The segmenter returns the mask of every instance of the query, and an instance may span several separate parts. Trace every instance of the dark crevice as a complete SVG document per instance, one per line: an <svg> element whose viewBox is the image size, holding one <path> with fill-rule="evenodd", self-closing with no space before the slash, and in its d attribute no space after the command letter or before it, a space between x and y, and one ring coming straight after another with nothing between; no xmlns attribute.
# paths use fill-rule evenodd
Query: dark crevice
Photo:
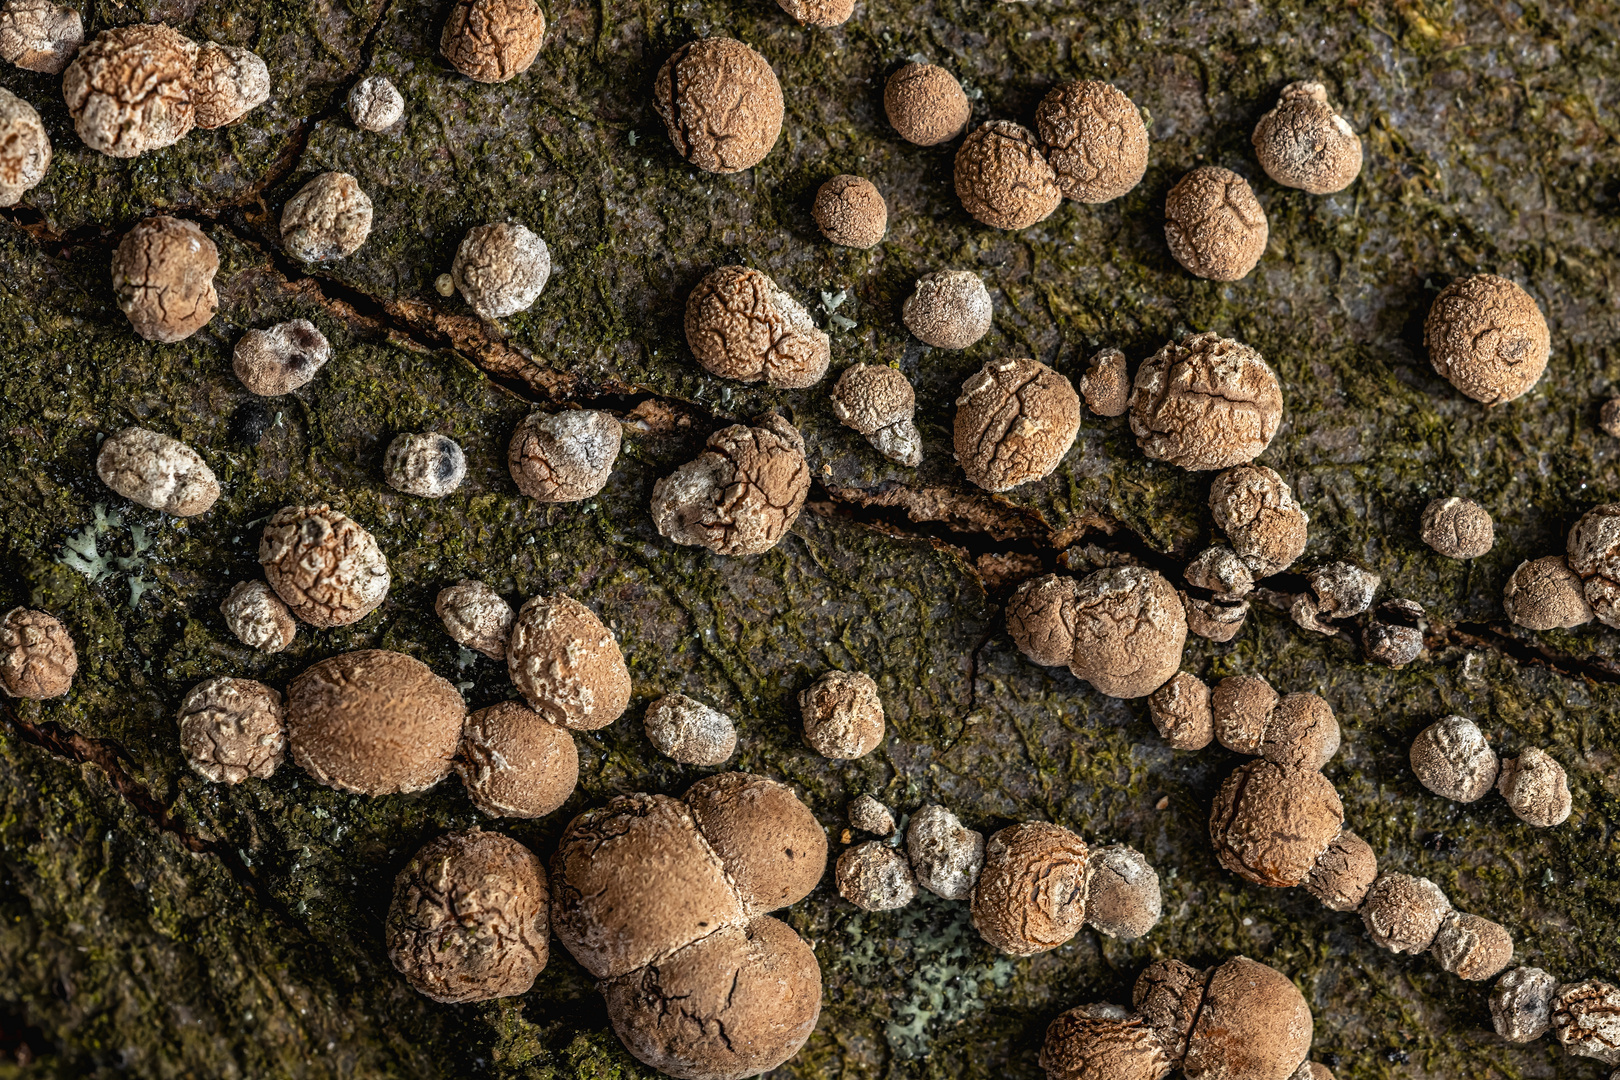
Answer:
<svg viewBox="0 0 1620 1080"><path fill-rule="evenodd" d="M1448 626L1431 624L1429 633L1425 637L1425 645L1431 650L1447 645L1491 651L1507 657L1521 664L1546 667L1562 676L1606 683L1620 683L1620 665L1612 659L1598 655L1583 658L1559 652L1537 642L1520 639L1499 625L1467 622Z"/></svg>

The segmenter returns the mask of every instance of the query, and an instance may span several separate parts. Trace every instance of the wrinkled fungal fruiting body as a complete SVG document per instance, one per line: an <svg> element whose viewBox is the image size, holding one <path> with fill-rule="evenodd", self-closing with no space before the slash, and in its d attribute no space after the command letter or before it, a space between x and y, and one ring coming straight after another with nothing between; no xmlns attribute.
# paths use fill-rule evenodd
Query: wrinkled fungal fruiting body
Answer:
<svg viewBox="0 0 1620 1080"><path fill-rule="evenodd" d="M1044 157L1034 134L1012 121L992 120L973 131L964 141L955 158L954 173L955 188L965 210L980 222L998 229L1019 230L1044 220L1059 206L1063 198L1056 173Z"/></svg>
<svg viewBox="0 0 1620 1080"><path fill-rule="evenodd" d="M4 89L0 89L0 208L16 205L25 194L43 180L52 159L52 147L43 123L33 106Z"/></svg>
<svg viewBox="0 0 1620 1080"><path fill-rule="evenodd" d="M455 0L441 35L440 50L448 62L463 75L478 82L495 83L508 81L530 69L543 43L546 21L537 0Z"/></svg>
<svg viewBox="0 0 1620 1080"><path fill-rule="evenodd" d="M571 732L517 702L508 700L470 714L464 726L455 768L476 807L492 816L536 818L552 813L566 802L576 787L578 776L578 752Z"/></svg>
<svg viewBox="0 0 1620 1080"><path fill-rule="evenodd" d="M954 446L956 458L971 482L987 491L1000 492L1049 475L1056 468L1073 443L1080 426L1080 400L1068 380L1045 365L1029 358L988 360L979 371L965 381L956 404Z"/></svg>
<svg viewBox="0 0 1620 1080"><path fill-rule="evenodd" d="M453 282L469 305L484 319L503 318L528 310L543 291L551 272L550 250L543 240L520 223L504 222L478 226L468 231L457 251L451 272Z"/></svg>
<svg viewBox="0 0 1620 1080"><path fill-rule="evenodd" d="M782 126L784 104L780 84L767 59L747 45L734 39L717 37L698 40L679 47L658 71L654 88L654 106L665 124L675 149L684 159L707 171L725 174L752 168L774 147Z"/></svg>
<svg viewBox="0 0 1620 1080"><path fill-rule="evenodd" d="M1217 166L1201 166L1188 173L1166 196L1166 241L1173 257L1188 271L1198 277L1220 281L1239 281L1253 270L1266 249L1269 237L1268 219L1247 181L1236 173Z"/></svg>
<svg viewBox="0 0 1620 1080"><path fill-rule="evenodd" d="M287 740L281 693L263 683L241 678L215 677L193 687L179 709L179 741L190 767L212 783L237 784L249 778L268 779L282 763Z"/></svg>
<svg viewBox="0 0 1620 1080"><path fill-rule="evenodd" d="M78 666L76 649L71 635L59 620L45 612L17 607L8 612L0 622L0 689L9 697L37 700L45 700L63 696L69 691Z"/></svg>
<svg viewBox="0 0 1620 1080"><path fill-rule="evenodd" d="M685 316L685 334L695 356L706 370L718 376L749 383L764 381L773 388L804 388L821 381L830 361L830 338L815 325L808 312L763 272L740 266L724 266L706 275L688 297Z"/></svg>
<svg viewBox="0 0 1620 1080"><path fill-rule="evenodd" d="M871 181L863 177L842 173L830 179L819 188L813 204L813 216L823 236L833 244L860 249L871 248L882 240L887 226L888 210L882 195Z"/></svg>
<svg viewBox="0 0 1620 1080"><path fill-rule="evenodd" d="M496 660L505 659L515 613L503 598L484 582L470 579L464 579L440 591L435 600L435 609L450 637L459 644Z"/></svg>
<svg viewBox="0 0 1620 1080"><path fill-rule="evenodd" d="M1326 89L1320 82L1301 81L1284 86L1277 105L1259 120L1251 140L1262 168L1277 183L1318 195L1335 193L1349 186L1359 174L1362 163L1362 144L1347 121L1329 106Z"/></svg>
<svg viewBox="0 0 1620 1080"><path fill-rule="evenodd" d="M269 583L297 618L319 629L353 624L373 612L385 599L392 580L387 561L371 533L352 519L324 505L282 508L268 520L262 533L258 556Z"/></svg>
<svg viewBox="0 0 1620 1080"><path fill-rule="evenodd" d="M945 270L922 275L917 281L914 292L905 300L902 310L902 321L919 340L936 347L957 350L967 348L979 341L991 327L993 313L992 301L982 279L976 272L965 270Z"/></svg>
<svg viewBox="0 0 1620 1080"><path fill-rule="evenodd" d="M104 439L96 461L97 473L103 482L115 492L143 506L181 517L191 517L205 512L213 506L221 494L220 486L213 472L199 454L185 443L145 428L129 427Z"/></svg>
<svg viewBox="0 0 1620 1080"><path fill-rule="evenodd" d="M1434 300L1425 323L1425 343L1433 367L1463 394L1492 408L1515 399L1529 391L1543 374L1550 354L1549 328L1535 300L1518 284L1496 275L1478 274L1454 280Z"/></svg>
<svg viewBox="0 0 1620 1080"><path fill-rule="evenodd" d="M912 62L896 70L886 82L884 96L885 111L890 123L903 138L916 145L931 146L954 139L965 129L971 114L969 101L958 80L945 69L936 65Z"/></svg>
<svg viewBox="0 0 1620 1080"><path fill-rule="evenodd" d="M1137 106L1113 85L1093 79L1060 84L1045 96L1036 110L1036 128L1063 195L1081 203L1105 203L1126 194L1139 183L1145 172L1148 156L1148 134Z"/></svg>
<svg viewBox="0 0 1620 1080"><path fill-rule="evenodd" d="M770 414L756 421L757 426L733 425L710 435L706 452L655 483L650 509L659 533L679 544L704 546L720 555L755 555L769 550L781 541L796 520L808 493L810 478L802 436L779 415Z"/></svg>
<svg viewBox="0 0 1620 1080"><path fill-rule="evenodd" d="M1284 403L1277 377L1257 351L1243 343L1204 332L1168 344L1139 367L1130 401L1130 425L1145 455L1192 470L1218 470L1249 463L1267 448L1280 425Z"/></svg>
<svg viewBox="0 0 1620 1080"><path fill-rule="evenodd" d="M217 247L196 224L165 215L141 220L126 233L115 252L112 264L112 284L116 300L137 334L147 340L170 344L186 339L209 322L219 304L213 281L219 267Z"/></svg>

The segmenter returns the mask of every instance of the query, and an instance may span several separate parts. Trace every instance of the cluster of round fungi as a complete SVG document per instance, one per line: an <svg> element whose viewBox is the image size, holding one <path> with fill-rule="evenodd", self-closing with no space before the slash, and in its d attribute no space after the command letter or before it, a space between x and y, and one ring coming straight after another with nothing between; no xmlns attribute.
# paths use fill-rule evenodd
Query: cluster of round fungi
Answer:
<svg viewBox="0 0 1620 1080"><path fill-rule="evenodd" d="M1468 718L1452 714L1425 728L1413 741L1409 754L1413 772L1429 791L1464 804L1476 802L1495 788L1522 822L1545 829L1565 822L1571 813L1572 799L1563 767L1541 748L1526 747L1518 758L1501 761L1478 726Z"/></svg>

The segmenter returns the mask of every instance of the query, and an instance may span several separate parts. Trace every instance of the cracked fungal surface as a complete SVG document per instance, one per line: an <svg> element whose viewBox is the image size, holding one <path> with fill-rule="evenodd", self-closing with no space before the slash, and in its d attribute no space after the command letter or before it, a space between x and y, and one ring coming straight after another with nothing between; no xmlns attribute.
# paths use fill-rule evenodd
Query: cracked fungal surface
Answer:
<svg viewBox="0 0 1620 1080"><path fill-rule="evenodd" d="M1155 460L1164 460L1190 470L1218 470L1246 463L1263 453L1276 434L1282 418L1283 402L1279 380L1259 352L1246 344L1206 332L1169 343L1139 367L1130 401L1130 425L1143 452Z"/></svg>
<svg viewBox="0 0 1620 1080"><path fill-rule="evenodd" d="M954 167L955 188L964 210L982 223L1003 230L1020 230L1046 219L1059 207L1063 197L1057 174L1042 153L1037 137L1024 127L1008 120L992 120L971 132L957 152Z"/></svg>
<svg viewBox="0 0 1620 1080"><path fill-rule="evenodd" d="M685 316L687 342L703 367L714 375L747 383L764 382L774 388L804 388L820 382L830 362L830 342L827 334L816 327L808 312L766 274L744 266L723 266L706 275L688 297Z"/></svg>
<svg viewBox="0 0 1620 1080"><path fill-rule="evenodd" d="M1089 682L1097 691L1115 698L1144 698L1162 686L1180 667L1188 625L1178 593L1161 574L1143 567L1127 566L1101 569L1080 580L1075 587L1073 647L1068 666L1075 676Z"/></svg>
<svg viewBox="0 0 1620 1080"><path fill-rule="evenodd" d="M62 94L81 140L91 148L112 157L125 158L172 145L186 136L196 124L194 69L199 55L196 44L170 27L158 24L137 24L104 30L79 51L63 75Z"/></svg>
<svg viewBox="0 0 1620 1080"><path fill-rule="evenodd" d="M168 216L158 216L139 221L121 240L112 258L112 286L119 305L136 334L150 341L171 344L189 338L211 320L219 303L214 281L220 263L216 245L195 223Z"/></svg>
<svg viewBox="0 0 1620 1080"><path fill-rule="evenodd" d="M783 124L784 100L778 77L764 56L739 40L715 36L678 47L659 70L654 86L654 107L665 124L677 154L708 172L726 174L753 168L768 155L776 143Z"/></svg>
<svg viewBox="0 0 1620 1080"><path fill-rule="evenodd" d="M810 477L803 438L793 426L774 413L757 420L757 426L733 425L710 435L705 452L655 483L650 510L659 533L678 544L701 546L722 555L758 555L775 548L797 520L809 490Z"/></svg>
<svg viewBox="0 0 1620 1080"><path fill-rule="evenodd" d="M1007 827L991 836L985 844L984 861L972 899L972 924L991 945L1010 956L1027 956L1057 948L1078 933L1085 921L1089 855L1086 843L1063 826L1045 822L1028 822Z"/></svg>
<svg viewBox="0 0 1620 1080"><path fill-rule="evenodd" d="M631 679L616 638L590 608L568 596L535 596L523 604L514 621L506 652L507 666L513 683L535 709L554 722L574 730L591 731L610 724L624 712L631 694Z"/></svg>
<svg viewBox="0 0 1620 1080"><path fill-rule="evenodd" d="M219 676L200 683L185 697L179 712L179 736L181 748L192 768L210 782L236 784L249 778L268 779L284 761L286 734L282 696L276 689L254 680Z"/></svg>
<svg viewBox="0 0 1620 1080"><path fill-rule="evenodd" d="M622 426L610 413L582 408L550 414L535 412L520 423L508 446L507 463L513 480L522 494L546 503L576 502L597 495L607 483L621 450Z"/></svg>
<svg viewBox="0 0 1620 1080"><path fill-rule="evenodd" d="M482 317L490 319L501 318L529 309L544 289L551 271L549 250L545 242L520 223L507 222L483 225L470 229L457 251L451 272L453 282L469 305Z"/></svg>
<svg viewBox="0 0 1620 1080"><path fill-rule="evenodd" d="M1267 216L1246 179L1226 168L1206 165L1191 170L1170 190L1165 203L1165 237L1171 254L1186 270L1198 277L1220 281L1239 281L1254 270L1267 246L1270 231Z"/></svg>
<svg viewBox="0 0 1620 1080"><path fill-rule="evenodd" d="M328 263L348 257L361 247L369 235L373 220L373 203L354 176L345 173L328 171L315 176L286 203L281 216L281 238L287 252L305 263Z"/></svg>
<svg viewBox="0 0 1620 1080"><path fill-rule="evenodd" d="M9 697L41 700L59 697L68 693L78 668L77 652L73 639L65 626L49 613L17 607L8 612L0 623L0 689Z"/></svg>
<svg viewBox="0 0 1620 1080"><path fill-rule="evenodd" d="M1476 274L1454 280L1435 298L1424 324L1424 342L1434 369L1467 396L1494 408L1526 394L1540 379L1547 366L1551 347L1548 327L1536 300L1516 282L1493 274Z"/></svg>
<svg viewBox="0 0 1620 1080"><path fill-rule="evenodd" d="M264 526L257 555L269 583L297 618L317 628L328 628L353 624L375 610L386 598L391 581L388 563L372 534L348 516L324 504L313 506L288 506L274 513Z"/></svg>
<svg viewBox="0 0 1620 1080"><path fill-rule="evenodd" d="M1080 425L1080 400L1068 379L1043 364L1028 358L990 360L963 384L961 396L957 398L954 440L955 457L970 481L987 491L999 492L1046 477L1055 469L1073 444Z"/></svg>
<svg viewBox="0 0 1620 1080"><path fill-rule="evenodd" d="M1597 506L1582 516L1570 530L1566 560L1569 570L1582 578L1584 595L1597 619L1607 625L1620 627L1620 502Z"/></svg>
<svg viewBox="0 0 1620 1080"><path fill-rule="evenodd" d="M62 73L83 43L84 34L82 20L78 9L49 0L8 0L0 11L0 59L28 70L53 75Z"/></svg>
<svg viewBox="0 0 1620 1080"><path fill-rule="evenodd" d="M527 71L532 65L542 45L547 24L537 0L456 0L446 20L440 40L440 51L453 67L468 78L485 83L506 82Z"/></svg>
<svg viewBox="0 0 1620 1080"><path fill-rule="evenodd" d="M1268 176L1278 183L1317 195L1335 193L1349 186L1361 172L1363 146L1348 122L1329 106L1326 87L1317 82L1301 81L1284 86L1277 105L1262 117L1251 136L1256 156Z"/></svg>
<svg viewBox="0 0 1620 1080"><path fill-rule="evenodd" d="M238 342L233 353L233 370L245 388L255 395L272 397L286 394L308 384L331 357L331 347L325 336L306 318L279 323L266 329L249 329Z"/></svg>
<svg viewBox="0 0 1620 1080"><path fill-rule="evenodd" d="M43 179L51 161L52 151L48 135L38 113L27 102L6 90L0 88L0 207L13 206Z"/></svg>
<svg viewBox="0 0 1620 1080"><path fill-rule="evenodd" d="M1103 203L1117 198L1133 189L1145 174L1148 158L1148 133L1137 106L1116 86L1096 80L1082 80L1058 85L1043 98L1036 111L1036 129L1064 196L1082 203Z"/></svg>
<svg viewBox="0 0 1620 1080"><path fill-rule="evenodd" d="M205 129L221 127L238 121L248 112L268 100L271 90L270 76L264 60L248 49L205 42L199 48L193 75L193 102L196 126Z"/></svg>

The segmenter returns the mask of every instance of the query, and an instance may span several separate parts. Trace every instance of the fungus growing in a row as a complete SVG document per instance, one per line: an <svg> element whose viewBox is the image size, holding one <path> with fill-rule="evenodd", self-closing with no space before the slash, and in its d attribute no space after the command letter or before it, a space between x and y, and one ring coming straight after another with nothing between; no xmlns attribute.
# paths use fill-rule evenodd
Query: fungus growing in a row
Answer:
<svg viewBox="0 0 1620 1080"><path fill-rule="evenodd" d="M300 261L317 264L336 262L352 254L364 244L372 227L373 207L371 200L351 174L329 171L318 174L296 193L284 206L280 226L283 244L287 252Z"/></svg>
<svg viewBox="0 0 1620 1080"><path fill-rule="evenodd" d="M1507 971L1498 980L1489 998L1489 1006L1496 1034L1512 1043L1527 1043L1538 1039L1551 1028L1552 1001L1559 987L1559 981L1541 968L1522 966Z"/></svg>
<svg viewBox="0 0 1620 1080"><path fill-rule="evenodd" d="M440 50L448 62L460 73L473 80L488 83L506 82L529 69L542 46L546 27L544 15L536 0L455 0L441 35Z"/></svg>
<svg viewBox="0 0 1620 1080"><path fill-rule="evenodd" d="M819 188L813 204L813 216L822 235L833 244L860 249L871 248L882 240L886 230L888 215L886 203L875 185L867 178L841 173L827 181Z"/></svg>
<svg viewBox="0 0 1620 1080"><path fill-rule="evenodd" d="M396 87L386 76L372 75L358 81L347 95L346 106L355 125L363 131L381 132L396 124L404 115L404 99Z"/></svg>
<svg viewBox="0 0 1620 1080"><path fill-rule="evenodd" d="M981 833L966 828L954 813L936 803L921 807L909 820L906 835L906 848L918 885L946 899L962 900L971 898L984 864L985 840Z"/></svg>
<svg viewBox="0 0 1620 1080"><path fill-rule="evenodd" d="M289 608L264 581L255 580L238 582L222 603L220 609L228 629L244 644L266 654L276 653L288 647L296 636L297 626Z"/></svg>
<svg viewBox="0 0 1620 1080"><path fill-rule="evenodd" d="M575 502L597 495L607 483L622 447L622 424L610 414L596 410L576 409L550 413L533 412L520 422L508 446L508 464L510 473L521 494L548 503Z"/></svg>
<svg viewBox="0 0 1620 1080"><path fill-rule="evenodd" d="M802 388L814 385L824 376L830 361L830 338L818 328L804 307L777 286L767 274L744 266L722 266L701 279L686 301L685 330L689 345L702 366L714 375L747 383L764 382L773 388Z"/></svg>
<svg viewBox="0 0 1620 1080"><path fill-rule="evenodd" d="M1187 632L1186 616L1177 592L1160 574L1140 566L1107 567L1078 580L1055 574L1024 583L1009 602L1007 612L1008 629L1019 649L1033 661L1046 665L1067 664L1074 675L1110 697L1131 698L1149 696L1173 676L1179 666Z"/></svg>
<svg viewBox="0 0 1620 1080"><path fill-rule="evenodd" d="M179 742L190 767L212 783L236 784L251 778L268 779L283 762L287 738L282 697L274 688L246 678L212 677L189 690L179 709Z"/></svg>
<svg viewBox="0 0 1620 1080"><path fill-rule="evenodd" d="M189 517L204 513L214 505L222 491L213 472L199 454L185 443L145 428L129 427L107 437L102 444L95 464L101 481L115 492L143 506L181 517Z"/></svg>
<svg viewBox="0 0 1620 1080"><path fill-rule="evenodd" d="M810 474L804 455L804 441L798 431L778 414L766 414L751 425L732 425L709 436L706 452L655 483L650 508L658 532L679 544L704 546L720 555L751 555L763 553L778 544L797 519L809 490Z"/></svg>
<svg viewBox="0 0 1620 1080"><path fill-rule="evenodd" d="M849 760L859 758L874 750L882 741L885 729L884 711L875 682L865 673L834 670L826 673L799 694L799 700L806 740L817 753L834 760Z"/></svg>
<svg viewBox="0 0 1620 1080"><path fill-rule="evenodd" d="M219 128L235 122L269 99L271 88L269 71L264 59L246 48L204 42L199 46L193 76L192 93L196 126L205 129Z"/></svg>
<svg viewBox="0 0 1620 1080"><path fill-rule="evenodd" d="M0 88L0 207L14 206L29 191L43 180L52 159L52 147L46 130L37 112L29 103L5 90Z"/></svg>
<svg viewBox="0 0 1620 1080"><path fill-rule="evenodd" d="M501 222L477 226L469 230L459 246L452 265L451 278L457 290L478 315L486 319L503 318L528 310L542 293L551 273L551 260L547 243L519 222Z"/></svg>
<svg viewBox="0 0 1620 1080"><path fill-rule="evenodd" d="M1139 109L1122 91L1103 81L1083 80L1060 84L1047 93L1036 110L1036 128L1063 195L1080 203L1106 203L1129 192L1142 180L1148 160L1148 134Z"/></svg>
<svg viewBox="0 0 1620 1080"><path fill-rule="evenodd" d="M748 45L734 39L719 37L694 41L676 49L655 76L654 104L679 155L707 172L732 173L751 168L762 160L775 145L783 123L784 103L780 84L768 61Z"/></svg>
<svg viewBox="0 0 1620 1080"><path fill-rule="evenodd" d="M847 809L848 820L854 829L882 837L890 836L895 832L896 824L892 811L875 797L869 794L863 794L850 802Z"/></svg>
<svg viewBox="0 0 1620 1080"><path fill-rule="evenodd" d="M8 612L0 622L0 689L9 697L36 700L45 700L63 696L70 690L78 665L76 650L72 637L60 621L46 612L18 607Z"/></svg>
<svg viewBox="0 0 1620 1080"><path fill-rule="evenodd" d="M1123 415L1129 407L1131 384L1125 354L1117 349L1105 348L1091 358L1087 370L1080 379L1080 392L1088 408L1096 415L1109 418Z"/></svg>
<svg viewBox="0 0 1620 1080"><path fill-rule="evenodd" d="M906 853L880 841L869 841L847 848L836 861L835 883L840 895L861 910L870 912L893 910L907 906L917 895L918 885Z"/></svg>
<svg viewBox="0 0 1620 1080"><path fill-rule="evenodd" d="M1281 91L1278 104L1261 118L1254 131L1251 140L1262 168L1277 183L1318 195L1335 193L1349 186L1360 173L1363 147L1348 122L1329 105L1326 88L1319 82L1303 81L1289 84Z"/></svg>
<svg viewBox="0 0 1620 1080"><path fill-rule="evenodd" d="M987 491L1000 492L1051 474L1071 447L1080 427L1080 400L1067 378L1031 358L990 360L964 382L956 407L954 446L956 458L971 482Z"/></svg>
<svg viewBox="0 0 1620 1080"><path fill-rule="evenodd" d="M1239 675L1223 679L1210 694L1213 735L1227 750L1261 757L1278 765L1294 769L1319 770L1336 754L1341 743L1341 731L1331 708L1325 700L1313 693L1293 693L1280 697L1267 681L1257 676Z"/></svg>
<svg viewBox="0 0 1620 1080"><path fill-rule="evenodd" d="M649 739L660 753L678 763L701 766L721 765L732 756L737 747L737 734L731 717L683 694L670 694L649 705L644 716L644 729Z"/></svg>
<svg viewBox="0 0 1620 1080"><path fill-rule="evenodd" d="M1308 518L1279 474L1265 466L1245 465L1223 471L1212 481L1209 503L1215 523L1225 534L1233 550L1256 578L1277 574L1286 569L1302 554L1307 542Z"/></svg>
<svg viewBox="0 0 1620 1080"><path fill-rule="evenodd" d="M27 70L53 75L62 73L82 45L84 34L80 12L71 6L57 3L53 0L7 0L0 12L0 59Z"/></svg>
<svg viewBox="0 0 1620 1080"><path fill-rule="evenodd" d="M1420 524L1420 536L1424 543L1440 554L1455 559L1464 560L1477 558L1489 553L1494 543L1494 526L1489 512L1477 502L1456 496L1432 500L1423 511Z"/></svg>
<svg viewBox="0 0 1620 1080"><path fill-rule="evenodd" d="M468 716L462 733L455 767L475 807L492 816L531 818L546 816L563 805L575 790L578 778L578 752L571 732L517 701L506 701L477 711Z"/></svg>
<svg viewBox="0 0 1620 1080"><path fill-rule="evenodd" d="M993 316L993 304L980 275L970 270L945 270L922 275L917 281L913 292L905 301L902 310L902 320L914 336L930 346L956 350L966 349L981 339L990 328Z"/></svg>
<svg viewBox="0 0 1620 1080"><path fill-rule="evenodd" d="M1511 575L1504 589L1503 602L1505 612L1511 621L1525 628L1538 631L1561 628L1572 628L1588 624L1595 616L1586 596L1583 580L1570 569L1565 556L1553 555L1522 562Z"/></svg>
<svg viewBox="0 0 1620 1080"><path fill-rule="evenodd" d="M980 222L998 229L1018 230L1040 222L1057 209L1063 198L1056 173L1042 154L1035 134L1008 120L992 120L971 132L956 153L954 168L955 189L964 209Z"/></svg>
<svg viewBox="0 0 1620 1080"><path fill-rule="evenodd" d="M1139 367L1129 404L1131 428L1146 456L1192 470L1228 469L1251 461L1266 449L1277 432L1284 403L1277 377L1257 351L1238 341L1203 332L1169 343Z"/></svg>
<svg viewBox="0 0 1620 1080"><path fill-rule="evenodd" d="M887 458L910 468L921 463L921 435L913 420L915 409L915 392L909 380L897 369L881 365L854 364L841 374L831 393L833 413L838 419L861 434Z"/></svg>
<svg viewBox="0 0 1620 1080"><path fill-rule="evenodd" d="M605 727L624 713L631 693L631 680L623 655L612 633L585 604L566 596L535 596L523 604L513 624L506 657L512 682L537 712L553 722L574 730L589 731Z"/></svg>
<svg viewBox="0 0 1620 1080"><path fill-rule="evenodd" d="M1434 300L1425 323L1425 343L1433 367L1463 394L1492 408L1518 398L1532 388L1544 372L1551 349L1548 326L1535 300L1518 284L1496 275L1476 274L1453 281Z"/></svg>
<svg viewBox="0 0 1620 1080"><path fill-rule="evenodd" d="M1149 696L1148 701L1151 717L1162 738L1172 748L1182 750L1201 750L1214 738L1210 687L1199 678L1187 672L1178 672Z"/></svg>
<svg viewBox="0 0 1620 1080"><path fill-rule="evenodd" d="M233 370L249 393L260 396L281 396L308 384L331 357L331 346L323 334L308 320L298 319L279 323L265 330L249 329L240 339L233 352Z"/></svg>
<svg viewBox="0 0 1620 1080"><path fill-rule="evenodd" d="M965 129L971 114L969 101L958 80L944 68L931 64L911 62L896 70L886 81L884 96L885 111L890 123L903 138L916 145L931 146L954 139Z"/></svg>
<svg viewBox="0 0 1620 1080"><path fill-rule="evenodd" d="M1365 925L1375 943L1398 954L1432 951L1444 969L1470 982L1492 978L1511 962L1514 942L1506 929L1489 919L1456 911L1441 889L1427 878L1395 873L1380 874L1369 890L1360 911Z"/></svg>
<svg viewBox="0 0 1620 1080"><path fill-rule="evenodd" d="M1597 506L1582 516L1571 529L1568 537L1566 561L1569 569L1582 578L1584 595L1597 619L1610 627L1620 627L1620 502Z"/></svg>
<svg viewBox="0 0 1620 1080"><path fill-rule="evenodd" d="M125 234L114 254L111 273L114 295L137 335L147 340L168 344L186 339L209 322L217 309L218 300L213 281L219 267L217 247L196 224L166 215L141 220Z"/></svg>
<svg viewBox="0 0 1620 1080"><path fill-rule="evenodd" d="M1220 281L1237 281L1247 276L1257 264L1267 246L1269 235L1267 217L1247 181L1236 173L1217 166L1201 166L1188 173L1167 195L1165 234L1170 253L1188 271L1198 277Z"/></svg>
<svg viewBox="0 0 1620 1080"><path fill-rule="evenodd" d="M352 519L324 504L315 506L290 506L276 512L267 522L262 533L258 556L270 585L297 618L319 629L353 624L377 609L386 597L392 580L387 561L371 533Z"/></svg>
<svg viewBox="0 0 1620 1080"><path fill-rule="evenodd" d="M435 599L435 609L449 636L460 645L496 660L505 660L515 614L508 603L486 583L471 579L464 579L441 590Z"/></svg>

